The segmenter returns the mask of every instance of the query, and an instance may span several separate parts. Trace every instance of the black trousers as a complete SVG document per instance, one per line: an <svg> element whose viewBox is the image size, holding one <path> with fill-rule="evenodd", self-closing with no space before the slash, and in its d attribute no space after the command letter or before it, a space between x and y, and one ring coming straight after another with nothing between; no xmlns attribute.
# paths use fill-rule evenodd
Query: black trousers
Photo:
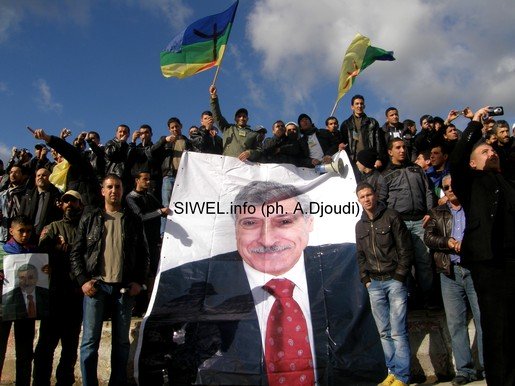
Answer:
<svg viewBox="0 0 515 386"><path fill-rule="evenodd" d="M67 291L62 293L59 299L51 299L51 306L49 318L40 321L39 336L35 351L33 382L33 386L50 386L51 380L54 352L59 342L61 342L61 353L58 365L56 371L56 386L70 386L74 384L75 380L74 371L78 356L79 337L81 329L82 319L82 295L74 291L74 289L67 289ZM55 303L59 300L59 306Z"/></svg>
<svg viewBox="0 0 515 386"><path fill-rule="evenodd" d="M478 298L481 317L481 324L483 331L483 344L486 379L489 386L506 386L515 385L515 260L496 262L492 261L476 262L469 264Z"/></svg>
<svg viewBox="0 0 515 386"><path fill-rule="evenodd" d="M8 321L4 321L0 322L0 380L5 358L8 340L10 333L11 327L14 323L14 335L16 355L16 386L30 386L33 354L33 344L35 332L35 319L20 319L22 320Z"/></svg>

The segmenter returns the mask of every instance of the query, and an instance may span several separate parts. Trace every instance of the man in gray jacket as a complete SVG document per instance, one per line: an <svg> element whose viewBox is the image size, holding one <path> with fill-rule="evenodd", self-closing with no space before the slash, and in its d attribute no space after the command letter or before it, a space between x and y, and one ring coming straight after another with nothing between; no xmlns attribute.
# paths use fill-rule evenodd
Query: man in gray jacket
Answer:
<svg viewBox="0 0 515 386"><path fill-rule="evenodd" d="M391 161L383 173L387 192L386 202L388 207L398 211L411 234L414 250L414 263L417 282L422 294L424 307L432 307L433 275L432 263L428 248L424 243L424 227L429 219L429 210L434 206L434 197L425 174L419 166L411 163L407 160L407 154L405 142L400 138L394 138L388 142L388 151Z"/></svg>

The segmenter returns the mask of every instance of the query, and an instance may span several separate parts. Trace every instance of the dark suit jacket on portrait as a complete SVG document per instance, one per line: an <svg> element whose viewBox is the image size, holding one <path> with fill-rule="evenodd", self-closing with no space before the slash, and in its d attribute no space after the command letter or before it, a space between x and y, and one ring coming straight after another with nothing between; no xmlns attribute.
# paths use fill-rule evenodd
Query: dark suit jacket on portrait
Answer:
<svg viewBox="0 0 515 386"><path fill-rule="evenodd" d="M2 320L11 320L24 319L28 318L28 313L24 298L20 287L17 287L12 290L2 295ZM46 318L48 316L49 298L49 290L45 288L36 286L35 295L36 312L37 314L36 319Z"/></svg>
<svg viewBox="0 0 515 386"><path fill-rule="evenodd" d="M236 251L182 265L162 273L151 314L145 322L138 368L140 385L157 385L163 383L162 370L166 368L170 384L248 384L267 385L267 381L261 335L253 298L240 255ZM386 375L383 355L376 327L371 316L367 294L359 280L354 244L340 244L305 248L304 256L313 330L318 381L320 385L331 384L367 384L366 380L375 382ZM174 333L185 331L184 342L173 339Z"/></svg>

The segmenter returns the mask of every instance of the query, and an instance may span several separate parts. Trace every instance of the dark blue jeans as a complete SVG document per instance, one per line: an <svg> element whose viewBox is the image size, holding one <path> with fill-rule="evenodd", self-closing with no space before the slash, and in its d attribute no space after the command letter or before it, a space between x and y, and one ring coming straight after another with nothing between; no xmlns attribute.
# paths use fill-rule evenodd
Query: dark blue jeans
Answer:
<svg viewBox="0 0 515 386"><path fill-rule="evenodd" d="M399 281L393 279L382 281L372 279L371 283L368 288L372 312L381 340L387 368L397 379L405 383L409 383L410 377L410 360L411 356L410 352L409 337L407 327L407 288L405 284Z"/></svg>
<svg viewBox="0 0 515 386"><path fill-rule="evenodd" d="M456 366L456 375L464 376L471 380L476 379L477 371L475 370L468 331L467 314L467 302L470 304L476 328L478 352L479 356L480 366L483 367L482 331L480 323L480 313L478 300L471 274L469 270L461 266L454 266L454 278L440 274L442 296L446 315L447 323L451 338L451 344Z"/></svg>
<svg viewBox="0 0 515 386"><path fill-rule="evenodd" d="M120 287L97 282L97 293L92 297L85 296L83 306L83 336L80 351L82 382L83 386L98 386L97 372L98 358L98 350L100 342L105 310L110 307L112 311L111 373L109 382L110 386L127 384L127 366L130 346L129 335L132 310L134 303L134 298L129 296L128 293L123 294L119 293Z"/></svg>

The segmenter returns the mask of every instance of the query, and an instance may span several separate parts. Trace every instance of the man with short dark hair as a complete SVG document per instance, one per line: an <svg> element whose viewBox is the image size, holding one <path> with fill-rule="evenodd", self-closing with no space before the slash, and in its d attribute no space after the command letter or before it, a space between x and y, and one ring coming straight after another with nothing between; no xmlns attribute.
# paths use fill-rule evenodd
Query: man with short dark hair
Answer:
<svg viewBox="0 0 515 386"><path fill-rule="evenodd" d="M34 225L32 236L32 242L36 245L39 241L39 237L45 226L62 218L62 213L58 205L61 194L59 190L49 181L50 171L45 168L41 168L36 171L35 178L35 187L27 192L23 197L20 209L20 213L27 215L31 220Z"/></svg>
<svg viewBox="0 0 515 386"><path fill-rule="evenodd" d="M161 243L160 242L160 232L161 218L171 214L171 209L167 206L163 206L149 190L150 182L150 175L147 171L143 170L135 177L135 188L126 197L127 206L142 220L147 242L148 243L150 260L149 261L149 284L148 286L150 294L153 287L153 282L158 270ZM148 301L144 303L146 308ZM143 308L137 311L144 311Z"/></svg>
<svg viewBox="0 0 515 386"><path fill-rule="evenodd" d="M492 130L495 133L497 140L492 146L499 156L501 171L505 177L512 179L515 174L515 143L514 138L509 136L509 125L507 121L503 120L497 120Z"/></svg>
<svg viewBox="0 0 515 386"><path fill-rule="evenodd" d="M440 204L444 203L446 201L444 193L441 188L442 177L448 173L448 163L447 165L448 155L447 150L445 146L441 144L432 144L430 151L430 159L431 165L425 172L427 176L431 183L431 186L436 197L444 200Z"/></svg>
<svg viewBox="0 0 515 386"><path fill-rule="evenodd" d="M515 301L515 287L513 279L515 275L515 198L515 187L500 172L499 156L491 146L481 142L484 116L488 116L488 106L471 113L466 116L472 119L455 148L451 158L452 188L464 209L466 217L465 231L460 250L463 261L470 269L478 297L481 314L481 323L483 331L484 355L486 378L488 385L515 385L515 316L513 305Z"/></svg>
<svg viewBox="0 0 515 386"><path fill-rule="evenodd" d="M387 161L387 149L384 134L380 128L378 123L374 118L368 117L365 113L365 98L361 95L354 95L351 100L351 105L352 115L340 125L340 129L342 136L343 142L346 146L346 150L351 161L356 162L356 157L358 152L364 149L372 148L376 150L378 158L374 166L378 169L385 168Z"/></svg>
<svg viewBox="0 0 515 386"><path fill-rule="evenodd" d="M263 152L262 162L269 163L287 163L296 165L302 158L302 150L296 134L297 130L296 124L293 128L292 123L289 123L291 134L291 128L295 129L295 135L286 135L286 124L281 120L277 120L272 126L272 136L268 138L265 138L262 148Z"/></svg>
<svg viewBox="0 0 515 386"><path fill-rule="evenodd" d="M368 290L372 312L380 336L389 375L378 385L383 386L405 386L409 384L410 378L410 361L411 357L407 324L407 306L408 290L405 282L410 269L413 252L410 234L398 212L388 208L380 202L373 187L366 182L358 183L356 190L357 198L363 209L362 217L355 226L357 255L361 281Z"/></svg>
<svg viewBox="0 0 515 386"><path fill-rule="evenodd" d="M168 207L170 203L171 198L176 176L179 169L182 153L192 149L191 141L182 134L182 123L178 117L171 117L167 122L167 124L170 135L161 137L150 149L150 153L153 159L156 159L161 166L162 183L161 190L161 201L163 207ZM162 218L161 223L161 235L165 233L166 218Z"/></svg>
<svg viewBox="0 0 515 386"><path fill-rule="evenodd" d="M94 209L84 215L81 219L70 258L72 271L84 294L83 336L80 351L82 381L85 386L98 384L97 369L98 351L105 312L110 307L112 324L111 368L110 385L127 385L127 366L130 348L129 335L131 316L135 296L139 294L147 278L149 255L141 219L129 210L124 210L122 204L123 189L121 180L117 175L109 174L104 179L101 192L104 199L103 207Z"/></svg>
<svg viewBox="0 0 515 386"><path fill-rule="evenodd" d="M129 192L132 180L130 177L130 168L126 168L129 151L128 139L130 134L130 127L124 124L119 124L115 133L115 137L107 142L104 148L106 164L105 175L114 174L119 176L122 180L125 189Z"/></svg>
<svg viewBox="0 0 515 386"><path fill-rule="evenodd" d="M391 161L383 173L387 189L387 206L399 212L411 234L414 251L414 263L417 282L421 291L425 308L432 307L433 274L431 258L428 249L423 241L425 223L430 219L428 213L434 204L434 197L429 185L428 179L420 167L409 162L406 158L406 147L404 141L399 138L393 138L388 145L388 151Z"/></svg>
<svg viewBox="0 0 515 386"><path fill-rule="evenodd" d="M192 146L198 151L203 153L216 154L223 154L223 142L222 138L218 134L218 128L214 124L213 115L210 110L205 110L207 111L202 112L200 121L201 125L199 128L198 132L191 137Z"/></svg>
<svg viewBox="0 0 515 386"><path fill-rule="evenodd" d="M211 110L214 120L223 134L223 155L228 156L236 157L243 161L247 160L252 161L256 161L261 157L261 152L258 148L259 139L258 133L252 130L248 124L249 117L247 109L243 108L239 108L234 115L235 123L231 124L225 119L220 110L217 88L212 84L209 89Z"/></svg>
<svg viewBox="0 0 515 386"><path fill-rule="evenodd" d="M480 314L477 296L470 272L462 263L460 255L461 245L465 228L465 216L464 211L452 188L452 178L448 173L442 180L444 192L448 202L431 210L430 214L431 218L426 226L424 240L426 244L432 251L437 271L440 275L441 292L445 311L447 324L451 338L452 349L454 356L456 368L456 375L452 382L454 386L468 383L477 379L477 374L470 345L468 326L467 309L469 304L472 312L476 329L480 367L483 368L482 332L480 321Z"/></svg>
<svg viewBox="0 0 515 386"><path fill-rule="evenodd" d="M8 185L0 193L0 218L1 222L0 233L0 243L3 244L9 239L9 220L21 213L21 205L22 199L26 192L26 183L29 177L29 170L26 166L19 164L15 164L10 168L8 176Z"/></svg>

